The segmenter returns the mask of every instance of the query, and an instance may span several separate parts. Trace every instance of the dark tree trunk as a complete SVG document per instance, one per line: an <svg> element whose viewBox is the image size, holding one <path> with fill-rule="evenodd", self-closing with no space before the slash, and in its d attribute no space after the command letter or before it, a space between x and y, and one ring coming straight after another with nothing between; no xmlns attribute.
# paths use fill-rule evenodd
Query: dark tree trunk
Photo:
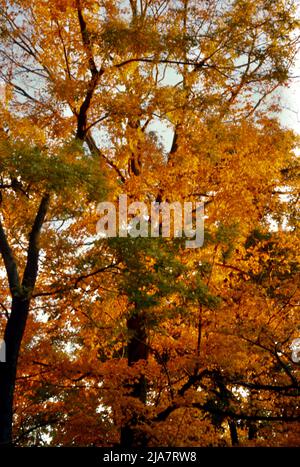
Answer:
<svg viewBox="0 0 300 467"><path fill-rule="evenodd" d="M128 365L131 366L141 360L148 360L147 332L145 322L144 313L140 310L136 309L131 317L127 321L127 327L129 335L129 339L127 347L128 357ZM145 446L148 442L138 428L138 424L143 421L141 417L138 413L133 413L130 419L121 429L121 438L120 445L127 448ZM131 397L139 399L144 404L146 403L147 391L147 384L145 376L141 375L138 382L130 386L129 393Z"/></svg>
<svg viewBox="0 0 300 467"><path fill-rule="evenodd" d="M0 219L0 250L5 266L12 299L11 312L6 325L4 336L6 351L6 363L0 363L0 446L12 446L13 403L18 359L22 340L24 333L30 305L30 296L34 289L38 273L39 248L38 243L41 230L48 209L50 198L49 194L45 194L42 198L29 235L29 243L27 253L27 259L21 283L16 260L10 246Z"/></svg>
<svg viewBox="0 0 300 467"><path fill-rule="evenodd" d="M257 427L255 423L250 422L248 426L248 439L250 440L252 440L256 439L257 435Z"/></svg>
<svg viewBox="0 0 300 467"><path fill-rule="evenodd" d="M230 431L231 439L232 446L236 446L239 444L238 435L236 424L235 422L231 420L231 421L228 422L229 427Z"/></svg>
<svg viewBox="0 0 300 467"><path fill-rule="evenodd" d="M144 315L142 311L136 311L127 321L127 325L130 338L128 344L128 365L131 366L141 360L147 360L148 358L147 333L145 323ZM146 381L143 375L140 379L133 387L132 392L132 396L137 398L141 400L142 402L146 403Z"/></svg>
<svg viewBox="0 0 300 467"><path fill-rule="evenodd" d="M12 446L12 432L13 410L13 401L16 377L17 365L22 339L24 333L29 309L29 299L13 298L12 303L11 313L6 326L4 337L6 348L6 363L0 363L0 446Z"/></svg>
<svg viewBox="0 0 300 467"><path fill-rule="evenodd" d="M0 447L9 446L12 444L12 412L13 396L14 386L12 382L13 381L13 377L11 369L7 363L0 363Z"/></svg>

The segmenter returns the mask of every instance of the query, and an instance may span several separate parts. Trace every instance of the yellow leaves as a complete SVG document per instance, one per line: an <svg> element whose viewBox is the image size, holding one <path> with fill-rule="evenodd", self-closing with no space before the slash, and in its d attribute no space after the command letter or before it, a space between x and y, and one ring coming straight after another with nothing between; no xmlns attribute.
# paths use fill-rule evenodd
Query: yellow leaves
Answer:
<svg viewBox="0 0 300 467"><path fill-rule="evenodd" d="M14 87L8 84L1 84L0 89L0 106L4 108L6 112L9 110L9 105L13 97Z"/></svg>
<svg viewBox="0 0 300 467"><path fill-rule="evenodd" d="M144 139L144 133L143 133L141 128L139 126L137 129L128 127L127 131L127 135L128 144L130 149L134 154L139 150L140 146Z"/></svg>
<svg viewBox="0 0 300 467"><path fill-rule="evenodd" d="M75 0L55 0L55 2L53 2L53 6L55 6L58 11L62 13L65 13L68 7L72 6L73 8L75 5ZM45 7L47 3L48 2L45 2ZM48 3L49 5L49 2Z"/></svg>
<svg viewBox="0 0 300 467"><path fill-rule="evenodd" d="M39 1L29 2L34 11L41 14L42 12L46 13L50 13L52 18L56 18L62 14L65 14L69 10L74 10L76 7L76 0L41 0Z"/></svg>
<svg viewBox="0 0 300 467"><path fill-rule="evenodd" d="M271 384L290 379L274 359L274 345L297 333L298 232L285 229L269 237L271 220L296 216L287 202L283 205L273 193L280 186L296 192L297 182L294 134L285 130L266 112L244 119L253 109L253 101L284 77L283 63L294 53L288 44L290 27L281 26L289 15L279 18L285 8L283 2L246 1L210 4L205 9L196 2L185 2L187 11L173 2L158 10L159 2L148 2L147 14L134 16L125 2L84 0L79 1L87 27L85 41L78 21L77 2L72 0L20 1L22 25L11 33L16 42L1 44L8 45L2 72L8 82L21 84L34 99L8 85L3 92L1 115L3 129L0 158L3 181L1 205L2 220L22 272L25 266L29 234L42 192L50 189L52 198L40 242L39 278L24 343L20 373L31 381L17 397L17 414L23 413L35 422L32 400L38 417L58 410L59 423L53 430L54 444L117 444L121 426L138 412L151 443L188 446L229 444L229 431L224 419L217 424L211 411L195 409L192 404L209 403L224 409L220 394L220 377L236 403L231 409L251 414L279 411L278 397L270 396L266 407L262 407L260 392L252 404L248 395L238 399L233 389L235 379ZM205 201L205 244L196 251L188 251L172 240L155 244L109 241L95 237L96 216L95 207L104 190L99 186L103 172L110 190L107 199L115 201L122 192L134 201ZM80 109L85 111L85 127L97 148L91 155L85 143L64 144L74 140ZM134 338L149 351L147 362L137 355L138 364L130 366L128 343ZM139 384L142 375L148 381L146 404L131 392ZM140 329L128 329L128 317L134 310L141 313ZM158 424L155 416L175 403L179 407ZM5 306L9 303L8 287L4 279L1 289ZM258 38L269 40L273 48L262 50ZM8 138L19 147L9 155ZM208 56L205 66L195 67L195 63ZM245 438L247 429L238 424L239 433ZM201 24L210 34L199 34ZM270 113L276 110L277 102L271 104ZM35 372L35 364L46 372ZM260 20L261 11L270 16ZM22 45L15 54L18 40ZM84 433L78 428L88 426ZM259 64L259 74L253 71ZM26 433L21 424L16 427Z"/></svg>

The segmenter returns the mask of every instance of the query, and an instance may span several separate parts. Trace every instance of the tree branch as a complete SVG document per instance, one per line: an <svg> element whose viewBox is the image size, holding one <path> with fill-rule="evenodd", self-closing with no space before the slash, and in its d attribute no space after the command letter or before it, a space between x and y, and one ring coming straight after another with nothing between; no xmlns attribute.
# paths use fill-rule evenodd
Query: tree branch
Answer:
<svg viewBox="0 0 300 467"><path fill-rule="evenodd" d="M12 251L10 247L0 219L0 251L5 265L10 291L13 298L17 293L20 288L20 280L17 265Z"/></svg>
<svg viewBox="0 0 300 467"><path fill-rule="evenodd" d="M114 169L117 174L122 182L125 183L126 180L125 177L115 163L107 158L99 149L90 133L89 133L85 135L85 140L92 154L96 154L102 157L109 166L113 169Z"/></svg>
<svg viewBox="0 0 300 467"><path fill-rule="evenodd" d="M49 194L45 194L42 199L29 236L29 243L27 255L27 262L25 268L22 282L22 286L27 289L33 290L37 278L38 270L39 248L38 242L42 226L44 222L47 211L49 206L50 196Z"/></svg>

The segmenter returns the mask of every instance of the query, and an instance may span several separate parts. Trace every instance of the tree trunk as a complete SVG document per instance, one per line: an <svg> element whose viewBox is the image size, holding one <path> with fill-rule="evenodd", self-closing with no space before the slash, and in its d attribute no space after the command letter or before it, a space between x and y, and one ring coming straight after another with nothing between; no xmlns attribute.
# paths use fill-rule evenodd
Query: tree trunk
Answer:
<svg viewBox="0 0 300 467"><path fill-rule="evenodd" d="M141 360L147 360L148 358L147 333L143 311L135 309L134 313L127 321L127 327L129 335L129 339L127 347L128 357L128 365L131 366ZM121 439L120 443L122 447L128 448L145 446L147 443L145 436L141 433L137 426L142 420L141 416L137 413L133 413L130 419L121 429ZM146 403L147 391L147 384L145 376L141 375L138 382L131 385L129 393L131 397L139 399L144 404Z"/></svg>
<svg viewBox="0 0 300 467"><path fill-rule="evenodd" d="M248 426L248 438L249 440L253 440L256 439L257 435L257 427L255 423L254 422L250 422Z"/></svg>
<svg viewBox="0 0 300 467"><path fill-rule="evenodd" d="M12 444L13 403L17 366L21 343L25 328L29 309L29 299L17 297L12 300L11 314L8 320L5 331L4 338L6 346L6 363L0 363L0 447L13 445Z"/></svg>
<svg viewBox="0 0 300 467"><path fill-rule="evenodd" d="M29 235L29 242L27 254L27 259L22 281L21 283L16 261L8 241L0 219L0 250L5 266L12 299L11 312L7 322L4 335L4 339L6 348L6 363L0 363L0 446L8 446L12 445L13 402L18 359L22 340L24 333L30 305L30 294L34 289L38 273L39 248L38 244L41 231L49 205L50 196L47 192L42 198Z"/></svg>
<svg viewBox="0 0 300 467"><path fill-rule="evenodd" d="M232 421L228 421L229 428L230 430L231 440L232 446L236 446L239 445L238 434L236 424L235 422L231 420Z"/></svg>

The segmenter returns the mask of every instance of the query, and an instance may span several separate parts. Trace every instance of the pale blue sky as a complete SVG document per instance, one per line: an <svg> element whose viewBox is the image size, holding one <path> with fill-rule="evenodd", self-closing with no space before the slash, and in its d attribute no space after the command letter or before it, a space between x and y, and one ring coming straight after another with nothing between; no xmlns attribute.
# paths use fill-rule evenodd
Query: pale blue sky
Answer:
<svg viewBox="0 0 300 467"><path fill-rule="evenodd" d="M300 134L300 51L293 71L293 76L298 77L291 80L291 83L289 88L282 91L282 103L284 107L282 114L281 120L284 125L290 127L295 131Z"/></svg>

